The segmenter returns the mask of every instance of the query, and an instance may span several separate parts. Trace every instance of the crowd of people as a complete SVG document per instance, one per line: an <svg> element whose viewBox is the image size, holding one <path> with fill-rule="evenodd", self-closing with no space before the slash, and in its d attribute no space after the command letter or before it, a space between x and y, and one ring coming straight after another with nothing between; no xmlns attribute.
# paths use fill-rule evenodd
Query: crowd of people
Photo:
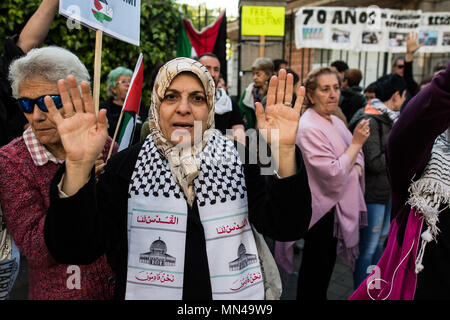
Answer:
<svg viewBox="0 0 450 320"><path fill-rule="evenodd" d="M74 52L54 46L40 48L53 22L59 0L44 0L19 34L5 40L0 69L0 299L7 299L17 277L21 256L27 259L29 271L29 299L77 299L265 300L280 299L284 285L278 269L291 262L297 240L304 239L297 285L297 300L325 300L337 256L348 264L353 272L354 293L349 299L449 299L450 278L446 274L450 256L450 64L441 63L419 84L412 77L414 54L422 46L413 32L406 42L406 55L393 60L392 71L362 89L363 72L340 60L310 71L303 82L284 59L257 58L252 65L252 81L239 98L231 98L223 79L219 59L211 52L192 59L179 57L166 62L153 70L150 106L141 105L132 145L119 153L113 138L122 125L117 123L133 74L127 66L114 66L107 79L107 98L95 112L89 72ZM81 277L69 282L69 270L75 270Z"/></svg>

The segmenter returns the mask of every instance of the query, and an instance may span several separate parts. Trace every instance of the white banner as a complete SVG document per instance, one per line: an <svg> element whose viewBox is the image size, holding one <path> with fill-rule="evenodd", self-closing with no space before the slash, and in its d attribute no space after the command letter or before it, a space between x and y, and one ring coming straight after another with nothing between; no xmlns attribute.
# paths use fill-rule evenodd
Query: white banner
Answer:
<svg viewBox="0 0 450 320"><path fill-rule="evenodd" d="M420 49L421 52L445 52L450 50L450 12L432 12L424 13L420 10L402 10L382 9L376 6L364 8L330 7L305 7L297 11L295 22L295 39L297 48L318 48L359 51L396 52L406 52L406 40L409 32L419 32L419 42L424 42L425 46Z"/></svg>
<svg viewBox="0 0 450 320"><path fill-rule="evenodd" d="M106 34L123 41L139 46L140 36L140 0L60 0L59 9L59 13L67 17L71 21L78 21L84 25L92 29L101 30ZM71 27L68 22L69 29Z"/></svg>
<svg viewBox="0 0 450 320"><path fill-rule="evenodd" d="M422 18L421 25L419 31L419 43L424 43L424 46L420 50L424 52L450 52L450 12L427 12L422 14Z"/></svg>

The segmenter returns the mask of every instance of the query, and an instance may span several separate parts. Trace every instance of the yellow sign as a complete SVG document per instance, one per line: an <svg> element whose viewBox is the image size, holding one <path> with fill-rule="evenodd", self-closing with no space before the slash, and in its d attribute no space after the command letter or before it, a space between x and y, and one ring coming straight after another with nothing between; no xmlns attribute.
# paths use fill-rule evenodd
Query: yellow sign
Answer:
<svg viewBox="0 0 450 320"><path fill-rule="evenodd" d="M252 6L242 6L242 35L271 36L284 36L285 22L285 7Z"/></svg>

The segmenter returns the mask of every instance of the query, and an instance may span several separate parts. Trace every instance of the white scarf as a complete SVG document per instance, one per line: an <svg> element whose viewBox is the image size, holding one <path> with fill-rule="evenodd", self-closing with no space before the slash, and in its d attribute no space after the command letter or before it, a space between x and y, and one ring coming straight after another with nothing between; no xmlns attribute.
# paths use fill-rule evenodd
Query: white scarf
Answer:
<svg viewBox="0 0 450 320"><path fill-rule="evenodd" d="M253 96L253 89L255 85L253 81L252 83L249 84L245 91L245 95L242 101L243 104L248 107L254 110L255 110L255 104Z"/></svg>
<svg viewBox="0 0 450 320"><path fill-rule="evenodd" d="M410 196L408 203L413 207L422 215L427 225L427 230L422 233L422 243L416 261L416 273L420 272L423 268L422 261L425 250L426 244L432 240L436 240L439 230L436 225L439 220L439 214L450 206L450 129L446 129L448 130L437 137L433 146L430 159L420 179L412 183L409 189Z"/></svg>
<svg viewBox="0 0 450 320"><path fill-rule="evenodd" d="M387 114L388 116L392 121L394 123L396 122L400 115L400 112L391 110L382 102L377 98L371 100L371 104L373 108L377 109L379 111L384 114Z"/></svg>
<svg viewBox="0 0 450 320"><path fill-rule="evenodd" d="M150 134L140 151L130 185L128 207L128 263L126 299L167 299L178 300L183 298L183 283L188 205L184 193L174 180L167 159L161 155ZM237 151L232 141L222 136L218 131L214 131L203 150L196 158L201 163L198 177L193 181L200 217L205 234L206 247L213 299L227 300L232 299L264 299L264 283L255 240L248 218L248 205L243 168Z"/></svg>
<svg viewBox="0 0 450 320"><path fill-rule="evenodd" d="M232 111L232 103L231 99L223 88L219 88L216 92L215 97L215 113L219 115Z"/></svg>

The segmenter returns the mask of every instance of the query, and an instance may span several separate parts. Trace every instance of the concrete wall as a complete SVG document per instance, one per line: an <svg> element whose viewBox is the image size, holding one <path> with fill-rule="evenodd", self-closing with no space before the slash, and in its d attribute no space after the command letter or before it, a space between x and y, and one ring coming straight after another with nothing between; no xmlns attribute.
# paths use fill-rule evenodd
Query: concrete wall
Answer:
<svg viewBox="0 0 450 320"><path fill-rule="evenodd" d="M419 1L417 4L417 9L420 9L424 11L450 11L450 0L441 0L443 1L437 0L428 0L426 1Z"/></svg>

